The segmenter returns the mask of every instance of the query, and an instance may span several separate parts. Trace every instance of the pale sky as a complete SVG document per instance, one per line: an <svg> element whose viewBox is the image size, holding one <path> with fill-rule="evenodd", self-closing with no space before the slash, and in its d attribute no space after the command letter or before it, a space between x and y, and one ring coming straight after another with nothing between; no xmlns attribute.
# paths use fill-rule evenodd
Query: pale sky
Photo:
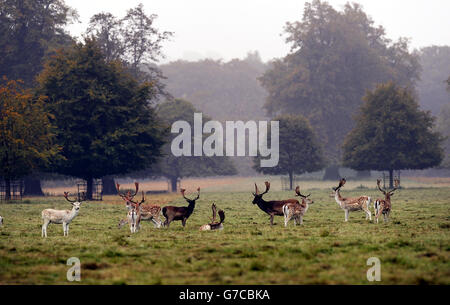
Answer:
<svg viewBox="0 0 450 305"><path fill-rule="evenodd" d="M81 23L73 24L68 27L71 34L77 36L84 32L91 16L100 12L109 12L120 18L126 14L126 10L143 3L146 13L159 15L154 25L160 30L175 32L170 41L164 43L163 52L167 57L159 62L163 63L179 59L196 60L207 57L216 59L221 58L227 61L233 58L244 58L247 52L257 50L264 61L277 57L284 57L289 51L289 46L284 42L285 36L280 36L287 21L296 21L301 19L305 1L301 0L153 0L64 0L67 4L78 11ZM383 25L389 38L407 37L411 39L411 47L416 48L432 45L450 45L450 0L361 0L352 2L360 3L366 13L372 17L376 25ZM347 0L329 0L330 4L340 11Z"/></svg>

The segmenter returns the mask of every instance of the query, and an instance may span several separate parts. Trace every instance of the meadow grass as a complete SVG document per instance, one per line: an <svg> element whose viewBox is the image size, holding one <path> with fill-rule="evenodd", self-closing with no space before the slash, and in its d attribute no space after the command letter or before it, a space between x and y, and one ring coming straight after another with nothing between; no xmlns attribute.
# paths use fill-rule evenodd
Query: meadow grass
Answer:
<svg viewBox="0 0 450 305"><path fill-rule="evenodd" d="M245 192L203 192L185 228L178 222L172 223L169 229L155 229L151 223L143 222L139 233L131 234L128 227L118 228L118 220L126 216L126 209L117 196L107 196L104 202L85 202L79 214L70 225L70 235L63 238L62 225L50 224L47 239L41 238L41 211L46 208L66 209L71 207L62 197L30 198L19 204L0 204L0 213L6 220L0 231L0 284L76 284L66 280L67 258L79 257L81 264L81 284L450 284L450 188L405 188L397 191L393 199L393 209L390 222L376 224L365 220L364 212L352 212L348 223L344 223L344 213L330 196L330 188L314 188L311 183L310 189L305 189L315 201L304 218L304 225L294 227L292 222L285 229L282 217L275 217L276 226L270 227L268 216L252 203L251 189ZM210 221L212 201L226 211L225 230L200 233L199 227ZM381 262L381 282L367 282L366 273L369 267L366 263L369 257L378 257ZM180 206L187 204L178 194L151 196L146 202L170 203ZM375 198L381 195L376 189L342 189L343 196L368 195ZM272 190L264 196L266 200L293 198L293 192Z"/></svg>

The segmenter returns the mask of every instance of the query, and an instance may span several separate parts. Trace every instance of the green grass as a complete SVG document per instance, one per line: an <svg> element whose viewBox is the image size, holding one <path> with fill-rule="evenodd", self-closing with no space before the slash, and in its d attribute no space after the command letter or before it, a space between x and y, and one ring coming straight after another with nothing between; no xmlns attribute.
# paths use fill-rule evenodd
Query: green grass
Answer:
<svg viewBox="0 0 450 305"><path fill-rule="evenodd" d="M393 210L389 224L368 222L362 212L352 212L348 223L344 223L344 213L329 195L329 189L311 189L313 204L304 219L304 225L295 227L290 223L288 228L284 228L282 217L276 217L276 225L270 228L268 216L251 203L252 198L250 191L233 193L204 192L184 230L179 222L174 222L169 229L156 229L148 222L143 223L140 232L131 235L128 228L117 229L118 220L126 215L125 206L116 204L86 202L70 226L70 237L63 237L62 225L49 225L47 240L41 237L41 210L45 208L70 208L69 204L59 197L29 199L21 204L0 204L0 213L6 220L0 231L0 284L66 284L67 258L78 257L81 262L81 284L375 284L366 280L367 258L375 256L381 260L381 284L450 284L450 188L401 189L393 196ZM197 229L211 218L210 206L213 201L226 212L225 229L221 231L201 232ZM361 194L378 197L380 193L373 189L355 190L342 190L343 195L354 196ZM293 198L293 192L270 191L264 199ZM186 205L178 195L171 202L178 205ZM115 197L106 201L118 201Z"/></svg>

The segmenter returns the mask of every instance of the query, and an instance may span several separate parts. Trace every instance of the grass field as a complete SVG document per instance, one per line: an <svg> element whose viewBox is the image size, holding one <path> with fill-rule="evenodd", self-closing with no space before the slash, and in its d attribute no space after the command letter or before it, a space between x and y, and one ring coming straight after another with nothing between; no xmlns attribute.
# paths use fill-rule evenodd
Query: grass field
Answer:
<svg viewBox="0 0 450 305"><path fill-rule="evenodd" d="M362 212L352 212L348 223L344 223L344 213L329 195L331 183L307 181L301 184L305 192L310 192L314 201L304 219L304 225L295 227L291 223L285 228L281 217L276 217L276 225L270 228L268 216L251 203L252 179L235 180L228 183L216 184L199 180L200 186L209 185L202 193L194 212L183 229L180 222L174 222L169 229L156 229L148 222L143 222L140 232L131 235L128 228L117 229L118 220L125 217L126 209L117 196L108 196L104 202L88 202L83 205L79 214L70 225L70 237L63 237L62 225L49 225L47 240L41 237L41 210L47 208L71 208L62 197L30 198L19 204L0 204L0 213L6 220L0 231L0 284L73 284L66 279L68 257L78 257L81 262L81 284L450 284L450 188L447 181L436 185L425 181L405 181L403 189L397 191L394 197L390 223L375 223L366 221ZM209 221L211 215L210 206L213 201L226 212L225 229L221 231L201 232L197 228ZM368 195L374 197L381 195L375 188L373 182L349 182L341 192L345 196ZM381 282L368 282L366 278L367 267L366 262L369 257L378 257L381 262ZM187 205L178 194L150 196L148 203ZM283 191L274 182L272 190L264 196L266 200L293 198L293 192Z"/></svg>

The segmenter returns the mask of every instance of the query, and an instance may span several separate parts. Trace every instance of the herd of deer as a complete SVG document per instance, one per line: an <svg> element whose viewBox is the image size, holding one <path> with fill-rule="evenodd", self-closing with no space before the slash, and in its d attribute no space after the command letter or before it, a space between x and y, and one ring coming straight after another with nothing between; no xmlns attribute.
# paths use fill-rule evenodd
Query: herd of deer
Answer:
<svg viewBox="0 0 450 305"><path fill-rule="evenodd" d="M166 206L161 209L160 205L148 204L143 204L145 200L144 192L142 192L142 199L138 202L133 199L138 193L139 187L139 183L135 182L135 192L128 191L122 195L120 192L120 185L117 184L118 195L125 201L128 212L126 219L119 220L119 228L126 224L129 225L131 233L139 231L141 221L152 221L155 227L159 228L163 226L168 228L172 221L178 220L182 222L182 226L185 226L187 220L194 211L195 205L200 196L200 188L197 189L197 196L191 200L185 196L185 189L181 189L181 193L183 197L187 202L188 206L181 207L173 206ZM270 201L265 201L262 197L270 190L270 182L265 182L265 191L260 193L255 182L255 189L253 203L270 216L270 224L273 225L274 216L284 216L284 225L287 226L290 220L294 219L294 225L303 223L303 218L309 207L309 205L315 203L309 198L311 194L305 195L301 194L299 186L295 189L296 196L301 197L301 203L298 199L293 199ZM70 222L77 216L82 203L86 199L70 200L66 191L63 197L73 205L72 210L64 210L46 209L42 211L42 217L43 221L42 230L42 236L47 238L47 228L50 223L63 224L64 237L68 235ZM366 214L366 219L372 220L370 208L371 197L367 196L363 196L352 198L345 198L341 196L340 190L346 182L345 177L339 181L338 187L333 187L331 195L345 212L345 221L348 221L349 213L353 211L364 211ZM399 181L395 180L394 188L389 191L381 188L379 178L377 182L378 189L385 195L385 199L376 199L374 203L375 217L377 223L380 216L384 215L384 221L387 223L391 209L391 197L399 185ZM213 216L210 223L201 226L199 230L219 230L223 229L223 223L225 218L225 214L223 210L216 211L216 206L213 202L212 207ZM164 223L160 219L161 211L165 218ZM216 222L216 214L219 214L220 221ZM4 220L0 215L0 226Z"/></svg>

